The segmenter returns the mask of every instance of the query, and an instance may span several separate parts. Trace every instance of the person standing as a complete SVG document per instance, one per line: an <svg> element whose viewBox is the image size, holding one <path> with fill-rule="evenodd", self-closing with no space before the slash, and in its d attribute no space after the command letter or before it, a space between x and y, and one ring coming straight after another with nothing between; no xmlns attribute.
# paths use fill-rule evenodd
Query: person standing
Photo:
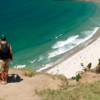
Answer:
<svg viewBox="0 0 100 100"><path fill-rule="evenodd" d="M6 43L6 36L4 35L2 35L1 38L0 51L1 55L1 59L4 64L4 66L2 66L3 70L2 75L2 82L0 83L5 84L7 83L8 74L9 66L9 58L12 62L13 60L13 54L11 46L9 43Z"/></svg>
<svg viewBox="0 0 100 100"><path fill-rule="evenodd" d="M3 68L5 64L1 59L1 52L0 55L0 83L1 81L1 77L3 70ZM0 40L0 45L1 43L1 38Z"/></svg>

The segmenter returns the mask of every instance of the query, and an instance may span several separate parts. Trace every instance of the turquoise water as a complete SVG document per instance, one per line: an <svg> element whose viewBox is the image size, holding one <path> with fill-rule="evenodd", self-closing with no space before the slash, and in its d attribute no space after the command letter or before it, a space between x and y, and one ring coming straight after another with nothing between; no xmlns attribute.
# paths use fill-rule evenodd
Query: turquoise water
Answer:
<svg viewBox="0 0 100 100"><path fill-rule="evenodd" d="M100 7L100 3L88 2L68 1L64 1L44 0L16 0L18 1L8 0L2 1L0 0L0 35L5 34L7 38L7 42L11 44L13 50L14 58L13 65L11 66L10 64L10 67L14 67L16 65L21 65L21 66L25 65L30 68L34 69L38 69L44 66L49 67L50 65L49 63L61 58L62 56L70 50L86 40L88 40L97 30L100 25L100 15L99 11Z"/></svg>

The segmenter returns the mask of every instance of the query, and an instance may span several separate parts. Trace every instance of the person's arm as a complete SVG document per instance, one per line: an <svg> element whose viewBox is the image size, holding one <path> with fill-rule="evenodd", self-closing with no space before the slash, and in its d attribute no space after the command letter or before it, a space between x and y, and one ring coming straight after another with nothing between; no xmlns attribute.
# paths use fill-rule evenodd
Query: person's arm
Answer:
<svg viewBox="0 0 100 100"><path fill-rule="evenodd" d="M13 52L10 44L10 49L11 59L13 62Z"/></svg>

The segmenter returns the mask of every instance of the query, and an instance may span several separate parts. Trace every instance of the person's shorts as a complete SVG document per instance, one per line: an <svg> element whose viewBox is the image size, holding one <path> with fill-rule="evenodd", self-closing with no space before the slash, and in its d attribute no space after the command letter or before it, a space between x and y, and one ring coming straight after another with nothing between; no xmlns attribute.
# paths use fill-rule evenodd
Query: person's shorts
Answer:
<svg viewBox="0 0 100 100"><path fill-rule="evenodd" d="M3 59L1 60L0 61L0 73L7 72L8 72L9 68L9 59Z"/></svg>

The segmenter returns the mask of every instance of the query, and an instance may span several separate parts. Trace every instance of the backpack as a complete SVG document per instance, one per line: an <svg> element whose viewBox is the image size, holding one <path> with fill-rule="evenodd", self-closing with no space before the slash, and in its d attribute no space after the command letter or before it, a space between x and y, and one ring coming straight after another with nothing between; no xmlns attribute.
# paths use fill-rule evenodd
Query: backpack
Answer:
<svg viewBox="0 0 100 100"><path fill-rule="evenodd" d="M1 59L6 59L11 58L10 49L10 44L6 43L4 44L0 44L0 48L1 50L0 51Z"/></svg>

